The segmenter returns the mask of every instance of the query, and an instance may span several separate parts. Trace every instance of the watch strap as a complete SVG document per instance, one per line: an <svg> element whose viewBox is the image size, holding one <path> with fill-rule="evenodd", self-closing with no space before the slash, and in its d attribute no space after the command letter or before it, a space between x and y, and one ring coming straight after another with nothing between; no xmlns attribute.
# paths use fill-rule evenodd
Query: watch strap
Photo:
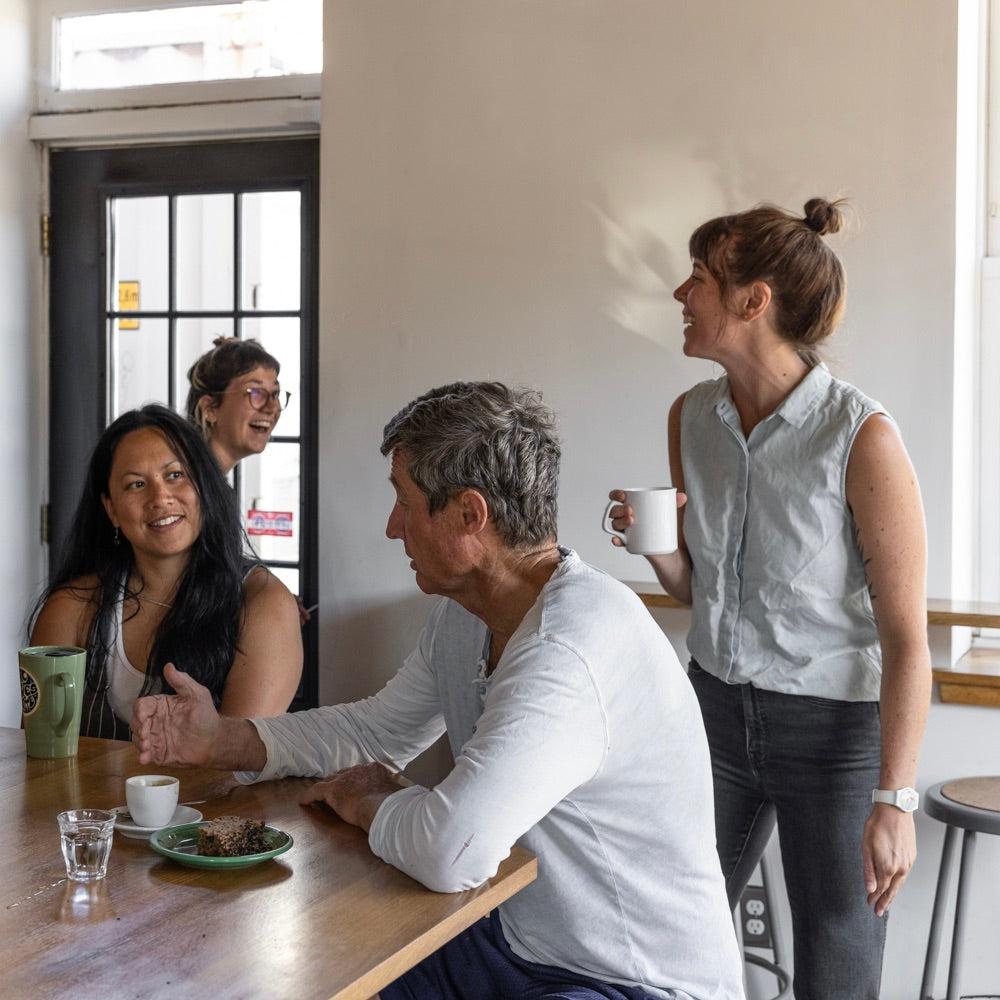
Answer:
<svg viewBox="0 0 1000 1000"><path fill-rule="evenodd" d="M913 788L906 787L892 790L876 789L872 791L872 802L892 805L904 812L912 812L916 810L919 804L919 795Z"/></svg>

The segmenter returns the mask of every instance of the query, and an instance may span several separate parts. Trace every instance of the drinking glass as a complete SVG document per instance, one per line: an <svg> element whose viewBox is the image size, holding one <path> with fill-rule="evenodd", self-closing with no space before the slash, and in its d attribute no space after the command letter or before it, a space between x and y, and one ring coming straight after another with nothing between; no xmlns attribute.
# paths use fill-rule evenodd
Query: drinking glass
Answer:
<svg viewBox="0 0 1000 1000"><path fill-rule="evenodd" d="M78 882L91 882L105 877L112 843L116 815L109 811L94 809L79 809L60 812L57 818L59 824L61 844L67 875L70 880Z"/></svg>

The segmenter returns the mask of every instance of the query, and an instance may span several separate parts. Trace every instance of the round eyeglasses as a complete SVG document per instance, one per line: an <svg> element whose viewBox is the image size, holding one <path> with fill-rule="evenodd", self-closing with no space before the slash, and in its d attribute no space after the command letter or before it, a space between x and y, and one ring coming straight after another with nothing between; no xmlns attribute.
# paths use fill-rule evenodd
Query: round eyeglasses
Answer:
<svg viewBox="0 0 1000 1000"><path fill-rule="evenodd" d="M236 390L236 392L245 392L249 399L251 406L257 410L264 410L269 401L275 403L280 410L286 408L291 398L291 392L286 390L279 390L269 391L261 387L248 387L244 390Z"/></svg>

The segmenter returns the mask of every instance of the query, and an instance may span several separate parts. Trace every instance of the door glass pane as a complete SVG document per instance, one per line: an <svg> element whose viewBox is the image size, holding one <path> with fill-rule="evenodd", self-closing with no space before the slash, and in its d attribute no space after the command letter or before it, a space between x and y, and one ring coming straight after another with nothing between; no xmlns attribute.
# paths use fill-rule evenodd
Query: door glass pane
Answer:
<svg viewBox="0 0 1000 1000"><path fill-rule="evenodd" d="M176 199L176 307L181 310L206 311L232 310L234 273L234 197L230 194L180 196Z"/></svg>
<svg viewBox="0 0 1000 1000"><path fill-rule="evenodd" d="M197 359L212 348L217 337L233 337L234 324L232 318L178 318L175 323L175 359L174 382L176 389L176 407L180 412L184 413L189 387L187 373Z"/></svg>
<svg viewBox="0 0 1000 1000"><path fill-rule="evenodd" d="M301 595L300 582L300 574L298 570L287 568L289 567L270 567L270 571L280 580L284 583L289 590L294 595ZM311 609L314 613L315 608Z"/></svg>
<svg viewBox="0 0 1000 1000"><path fill-rule="evenodd" d="M109 203L109 215L111 246L111 279L108 286L108 310L118 310L122 292L122 284L126 282L132 309L150 311L165 311L168 307L168 258L169 202L167 197L113 198Z"/></svg>
<svg viewBox="0 0 1000 1000"><path fill-rule="evenodd" d="M241 492L248 533L252 545L262 559L294 562L298 561L298 550L300 530L300 449L298 444L271 442L261 454L248 457L240 463Z"/></svg>
<svg viewBox="0 0 1000 1000"><path fill-rule="evenodd" d="M243 227L241 308L245 310L297 310L300 304L301 244L301 197L299 191L250 192L242 196Z"/></svg>
<svg viewBox="0 0 1000 1000"><path fill-rule="evenodd" d="M169 396L169 345L168 322L164 319L143 319L131 321L138 325L133 328L122 329L120 324L113 321L109 325L111 329L111 359L114 376L112 384L111 414L112 420L125 411L151 401L167 403Z"/></svg>
<svg viewBox="0 0 1000 1000"><path fill-rule="evenodd" d="M275 432L278 436L296 436L300 435L301 419L302 386L300 367L300 321L296 318L272 317L255 317L245 319L242 325L243 337L257 339L262 345L281 365L279 379L282 389L292 392L290 403L283 411Z"/></svg>

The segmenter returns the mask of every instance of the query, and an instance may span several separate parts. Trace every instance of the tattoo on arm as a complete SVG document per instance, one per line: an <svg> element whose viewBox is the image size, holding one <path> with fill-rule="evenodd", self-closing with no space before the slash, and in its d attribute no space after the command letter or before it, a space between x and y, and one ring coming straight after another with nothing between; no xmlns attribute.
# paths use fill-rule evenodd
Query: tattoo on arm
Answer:
<svg viewBox="0 0 1000 1000"><path fill-rule="evenodd" d="M874 603L877 598L869 572L869 566L871 562L871 557L866 555L859 527L855 523L854 528L855 539L864 572L867 585L871 601Z"/></svg>

